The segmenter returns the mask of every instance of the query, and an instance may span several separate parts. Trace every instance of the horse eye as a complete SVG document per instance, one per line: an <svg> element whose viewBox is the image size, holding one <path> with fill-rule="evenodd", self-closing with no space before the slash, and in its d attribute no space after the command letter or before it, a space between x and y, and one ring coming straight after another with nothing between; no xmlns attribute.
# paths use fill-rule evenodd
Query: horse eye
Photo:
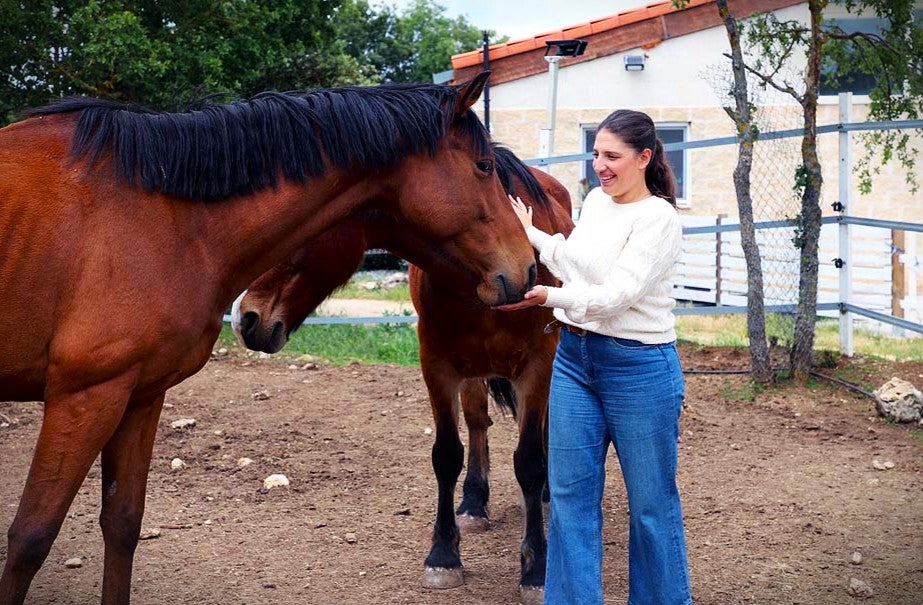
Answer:
<svg viewBox="0 0 923 605"><path fill-rule="evenodd" d="M489 160L481 160L475 163L479 170L485 174L489 175L489 174L493 173L494 167L493 161Z"/></svg>

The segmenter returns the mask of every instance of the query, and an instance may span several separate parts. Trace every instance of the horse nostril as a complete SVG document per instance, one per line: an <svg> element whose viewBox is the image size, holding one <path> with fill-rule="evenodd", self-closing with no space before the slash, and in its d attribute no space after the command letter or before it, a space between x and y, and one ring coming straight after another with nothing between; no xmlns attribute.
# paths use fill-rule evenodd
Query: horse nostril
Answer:
<svg viewBox="0 0 923 605"><path fill-rule="evenodd" d="M530 290L536 285L537 279L537 267L535 263L532 263L529 269L528 274L528 282L526 287L526 291Z"/></svg>
<svg viewBox="0 0 923 605"><path fill-rule="evenodd" d="M245 338L251 336L252 334L259 325L260 321L260 315L254 311L248 311L243 314L240 321L241 333Z"/></svg>
<svg viewBox="0 0 923 605"><path fill-rule="evenodd" d="M511 300L510 293L511 295L511 285L508 279L504 273L497 274L496 280L501 297L499 303L504 304Z"/></svg>

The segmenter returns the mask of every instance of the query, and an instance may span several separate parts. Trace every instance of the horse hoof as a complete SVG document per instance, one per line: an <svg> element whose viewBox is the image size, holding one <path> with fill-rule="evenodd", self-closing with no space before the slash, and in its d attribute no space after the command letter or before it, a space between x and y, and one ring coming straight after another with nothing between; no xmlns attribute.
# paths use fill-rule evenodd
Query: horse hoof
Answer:
<svg viewBox="0 0 923 605"><path fill-rule="evenodd" d="M449 589L458 587L464 584L464 579L462 567L454 568L442 568L426 567L424 572L423 581L423 587L433 589Z"/></svg>
<svg viewBox="0 0 923 605"><path fill-rule="evenodd" d="M489 528L489 520L485 517L479 517L466 514L461 514L456 517L456 523L462 535L474 534L486 532Z"/></svg>
<svg viewBox="0 0 923 605"><path fill-rule="evenodd" d="M520 601L521 605L543 605L543 599L544 591L543 586L520 586Z"/></svg>

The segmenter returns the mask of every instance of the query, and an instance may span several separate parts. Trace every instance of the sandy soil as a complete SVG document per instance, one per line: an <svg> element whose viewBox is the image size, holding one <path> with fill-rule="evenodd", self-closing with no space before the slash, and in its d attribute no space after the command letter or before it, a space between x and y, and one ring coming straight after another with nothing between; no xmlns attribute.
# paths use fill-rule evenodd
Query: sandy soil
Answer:
<svg viewBox="0 0 923 605"><path fill-rule="evenodd" d="M250 359L235 349L168 394L150 474L145 530L158 529L161 537L140 542L135 561L133 602L140 605L311 604L317 603L503 604L516 602L521 518L511 460L515 442L515 422L494 413L491 529L462 539L467 584L451 591L431 592L419 586L435 509L435 482L429 465L431 416L418 368L359 366L290 369L288 360ZM683 416L679 480L684 500L693 588L697 604L841 604L855 601L846 591L852 577L868 583L874 594L863 602L885 605L920 604L923 591L923 447L917 430L879 422L870 400L822 382L809 388L772 388L752 400L745 376L689 375L688 408ZM102 543L98 523L99 466L92 469L26 602L36 605L97 603L102 571ZM0 411L12 424L0 430L0 526L7 527L14 515L41 420L40 404L0 403ZM605 502L606 593L609 604L626 602L627 514L617 461L611 457ZM843 364L841 372L875 386L896 375L923 386L923 364L888 364L859 360ZM737 368L747 364L741 351L683 347L685 368ZM263 489L263 478L282 472L292 481L289 488ZM169 423L182 418L196 418L194 429L172 429ZM872 460L894 462L892 470L874 470ZM64 568L70 557L82 557L81 569ZM185 461L185 469L170 470L175 456ZM237 466L241 456L255 461L244 469ZM861 564L850 563L854 551L862 554Z"/></svg>

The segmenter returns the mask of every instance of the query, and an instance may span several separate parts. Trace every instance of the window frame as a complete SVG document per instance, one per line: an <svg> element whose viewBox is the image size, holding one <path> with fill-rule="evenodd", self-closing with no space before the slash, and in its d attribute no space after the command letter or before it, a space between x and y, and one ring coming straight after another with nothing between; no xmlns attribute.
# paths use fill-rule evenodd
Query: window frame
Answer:
<svg viewBox="0 0 923 605"><path fill-rule="evenodd" d="M682 162L684 190L682 196L677 195L677 208L691 208L691 177L689 149L682 149ZM689 142L690 122L666 121L664 122L655 122L655 128L659 131L666 129L682 131L682 142ZM580 124L581 138L584 153L592 153L592 142L587 138L590 132L595 133L598 128L598 124ZM593 174L591 165L593 160L585 160L581 163L580 178L589 180Z"/></svg>

